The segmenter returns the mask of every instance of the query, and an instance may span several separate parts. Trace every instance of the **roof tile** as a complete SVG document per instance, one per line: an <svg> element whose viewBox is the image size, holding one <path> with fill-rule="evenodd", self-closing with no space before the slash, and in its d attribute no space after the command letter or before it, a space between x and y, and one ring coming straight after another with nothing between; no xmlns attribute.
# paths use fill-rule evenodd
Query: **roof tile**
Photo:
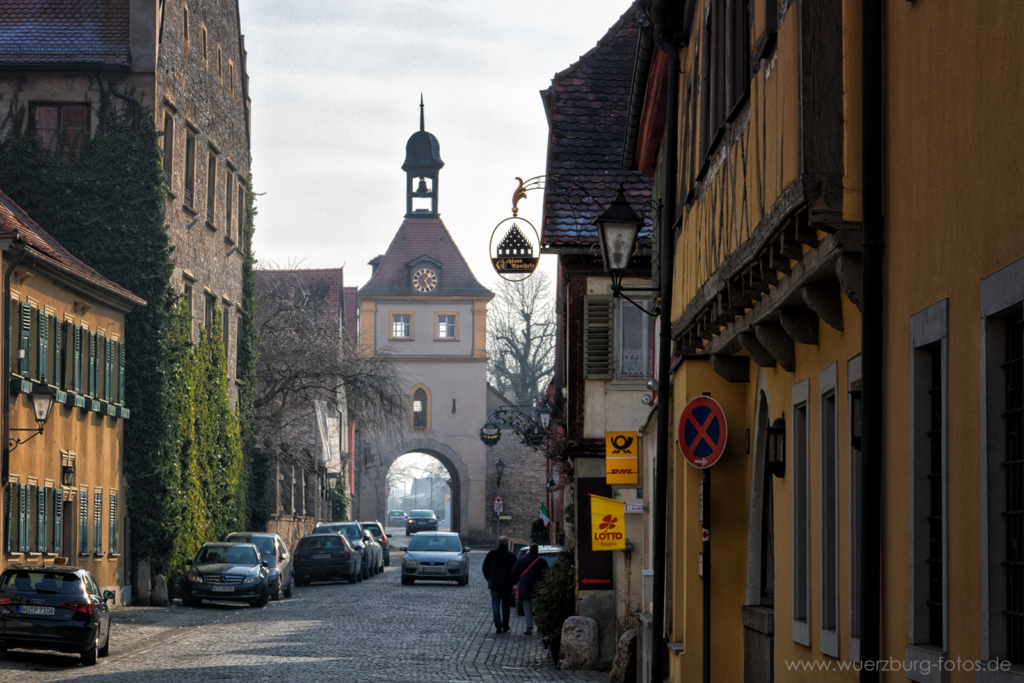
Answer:
<svg viewBox="0 0 1024 683"><path fill-rule="evenodd" d="M127 65L130 61L129 47L130 37L130 0L0 0L0 64L10 64L94 63Z"/></svg>

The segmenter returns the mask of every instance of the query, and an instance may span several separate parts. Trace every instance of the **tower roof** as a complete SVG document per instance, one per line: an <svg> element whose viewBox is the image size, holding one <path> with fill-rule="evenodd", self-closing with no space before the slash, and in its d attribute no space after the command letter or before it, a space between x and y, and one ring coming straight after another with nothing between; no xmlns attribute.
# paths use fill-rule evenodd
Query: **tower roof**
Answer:
<svg viewBox="0 0 1024 683"><path fill-rule="evenodd" d="M408 217L403 222L371 278L359 291L359 297L411 295L409 265L413 261L425 255L439 264L438 286L435 296L493 297L492 293L477 280L441 219L437 217Z"/></svg>
<svg viewBox="0 0 1024 683"><path fill-rule="evenodd" d="M424 119L424 108L423 99L421 94L420 129L409 138L406 148L406 158L401 169L407 171L418 168L434 168L439 169L443 167L445 163L440 159L439 143L436 137L425 130Z"/></svg>

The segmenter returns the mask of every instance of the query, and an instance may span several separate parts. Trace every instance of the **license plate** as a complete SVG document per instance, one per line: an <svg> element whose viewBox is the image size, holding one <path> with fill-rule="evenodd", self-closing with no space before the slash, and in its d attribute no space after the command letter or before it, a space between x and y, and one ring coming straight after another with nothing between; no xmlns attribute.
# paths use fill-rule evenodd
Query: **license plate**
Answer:
<svg viewBox="0 0 1024 683"><path fill-rule="evenodd" d="M444 573L445 569L442 567L424 567L423 569L424 573Z"/></svg>
<svg viewBox="0 0 1024 683"><path fill-rule="evenodd" d="M23 614L40 615L54 615L55 611L55 607L27 606L24 605L19 607L19 612Z"/></svg>
<svg viewBox="0 0 1024 683"><path fill-rule="evenodd" d="M331 554L314 554L311 559L329 559L332 557Z"/></svg>
<svg viewBox="0 0 1024 683"><path fill-rule="evenodd" d="M234 586L211 586L211 590L215 592L234 592Z"/></svg>

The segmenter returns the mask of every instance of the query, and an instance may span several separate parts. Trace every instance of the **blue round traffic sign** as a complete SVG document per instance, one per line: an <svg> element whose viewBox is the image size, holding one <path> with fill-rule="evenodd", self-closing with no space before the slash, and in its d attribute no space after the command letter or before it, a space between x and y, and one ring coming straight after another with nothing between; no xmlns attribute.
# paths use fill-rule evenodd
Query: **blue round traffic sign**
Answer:
<svg viewBox="0 0 1024 683"><path fill-rule="evenodd" d="M718 461L723 453L727 440L727 422L721 406L709 396L699 396L691 400L684 409L680 417L678 428L678 442L684 457L688 463L699 469L704 469L712 466Z"/></svg>

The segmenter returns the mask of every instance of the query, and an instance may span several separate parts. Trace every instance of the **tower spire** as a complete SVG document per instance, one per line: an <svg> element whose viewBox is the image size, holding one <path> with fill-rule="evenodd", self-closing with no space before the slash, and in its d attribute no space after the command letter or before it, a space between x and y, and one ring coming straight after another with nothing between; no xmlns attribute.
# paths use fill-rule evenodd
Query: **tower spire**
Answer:
<svg viewBox="0 0 1024 683"><path fill-rule="evenodd" d="M421 97L420 110L421 108L420 117L420 131L425 131L424 116L424 110L423 95L421 92Z"/></svg>

